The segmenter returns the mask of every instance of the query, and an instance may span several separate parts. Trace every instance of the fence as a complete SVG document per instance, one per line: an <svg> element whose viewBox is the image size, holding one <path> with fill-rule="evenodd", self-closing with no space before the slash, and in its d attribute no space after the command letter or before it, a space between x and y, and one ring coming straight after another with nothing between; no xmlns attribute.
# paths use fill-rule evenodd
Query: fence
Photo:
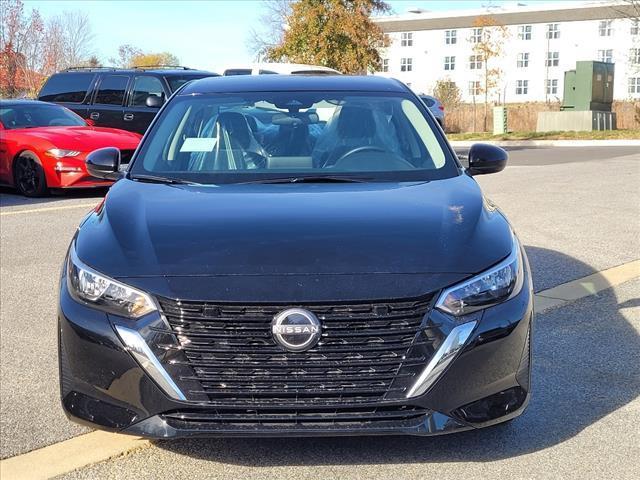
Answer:
<svg viewBox="0 0 640 480"><path fill-rule="evenodd" d="M445 126L447 132L452 133L481 132L483 127L484 104L479 103L475 104L461 104L454 108L446 110ZM507 104L508 124L509 131L535 131L538 113L545 111L560 111L560 103L531 102L518 104ZM613 110L617 115L617 129L640 129L640 101L615 101L613 105ZM492 105L488 109L487 127L491 129L493 124Z"/></svg>

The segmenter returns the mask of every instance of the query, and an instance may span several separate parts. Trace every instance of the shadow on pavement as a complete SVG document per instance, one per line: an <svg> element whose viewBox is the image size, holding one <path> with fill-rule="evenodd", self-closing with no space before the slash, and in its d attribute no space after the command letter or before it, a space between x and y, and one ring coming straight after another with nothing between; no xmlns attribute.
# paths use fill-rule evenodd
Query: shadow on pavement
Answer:
<svg viewBox="0 0 640 480"><path fill-rule="evenodd" d="M335 465L474 461L482 462L517 456L545 449L566 441L609 414L627 404L640 395L640 378L636 373L640 349L640 336L618 310L640 305L640 299L631 299L619 305L614 290L610 289L575 303L538 315L534 329L533 394L528 410L513 422L487 429L436 437L344 437L336 438L206 439L154 442L158 447L178 454L206 460L248 466ZM543 264L545 260L557 268L592 271L590 267L558 252L533 247L528 249L530 258ZM638 426L632 418L628 424Z"/></svg>
<svg viewBox="0 0 640 480"><path fill-rule="evenodd" d="M54 204L66 200L81 198L99 198L104 197L109 188L92 188L72 190L57 191L45 197L31 198L23 196L17 193L16 190L9 187L0 187L0 207L39 205L43 205Z"/></svg>

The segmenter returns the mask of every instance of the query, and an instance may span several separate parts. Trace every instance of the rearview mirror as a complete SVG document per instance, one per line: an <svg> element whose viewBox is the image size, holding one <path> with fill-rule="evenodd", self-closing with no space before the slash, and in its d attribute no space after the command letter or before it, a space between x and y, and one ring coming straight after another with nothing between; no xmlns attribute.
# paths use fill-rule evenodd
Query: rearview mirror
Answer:
<svg viewBox="0 0 640 480"><path fill-rule="evenodd" d="M506 166L508 158L508 153L503 149L497 146L488 144L478 143L472 145L468 155L469 165L467 172L471 175L479 175L501 172Z"/></svg>
<svg viewBox="0 0 640 480"><path fill-rule="evenodd" d="M110 180L118 180L122 175L119 171L119 167L121 159L120 149L113 147L106 147L94 151L89 154L85 160L88 173L95 177Z"/></svg>
<svg viewBox="0 0 640 480"><path fill-rule="evenodd" d="M146 106L152 108L159 108L163 105L164 101L163 100L160 96L156 95L149 95L146 99Z"/></svg>

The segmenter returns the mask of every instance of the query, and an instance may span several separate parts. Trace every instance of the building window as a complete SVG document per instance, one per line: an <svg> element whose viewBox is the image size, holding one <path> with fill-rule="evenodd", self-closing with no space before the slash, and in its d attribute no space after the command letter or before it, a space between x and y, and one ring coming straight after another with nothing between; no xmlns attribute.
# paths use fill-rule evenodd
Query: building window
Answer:
<svg viewBox="0 0 640 480"><path fill-rule="evenodd" d="M412 58L401 58L401 66L400 68L401 72L408 72L412 71Z"/></svg>
<svg viewBox="0 0 640 480"><path fill-rule="evenodd" d="M483 65L483 59L482 55L473 55L469 57L469 67L471 70L482 69Z"/></svg>
<svg viewBox="0 0 640 480"><path fill-rule="evenodd" d="M483 29L481 28L473 28L471 33L470 40L471 43L479 43L482 41L482 37Z"/></svg>
<svg viewBox="0 0 640 480"><path fill-rule="evenodd" d="M612 63L613 59L613 51L612 49L608 49L606 50L598 50L598 57L599 61L604 62Z"/></svg>
<svg viewBox="0 0 640 480"><path fill-rule="evenodd" d="M558 66L559 64L559 52L547 52L547 58L545 64L545 66L550 67Z"/></svg>
<svg viewBox="0 0 640 480"><path fill-rule="evenodd" d="M612 21L610 20L603 20L599 22L599 36L611 36L612 32Z"/></svg>
<svg viewBox="0 0 640 480"><path fill-rule="evenodd" d="M630 77L629 80L629 89L628 87L629 94L640 94L640 77Z"/></svg>
<svg viewBox="0 0 640 480"><path fill-rule="evenodd" d="M546 37L548 39L557 39L560 37L559 24L555 23L551 23L553 24L547 24L547 28Z"/></svg>
<svg viewBox="0 0 640 480"><path fill-rule="evenodd" d="M547 79L546 82L546 93L549 95L557 95L558 91L558 79Z"/></svg>
<svg viewBox="0 0 640 480"><path fill-rule="evenodd" d="M389 59L382 59L382 66L381 71L384 72L388 72L389 70Z"/></svg>
<svg viewBox="0 0 640 480"><path fill-rule="evenodd" d="M530 25L522 25L518 26L518 39L521 40L531 40L532 36L532 26Z"/></svg>
<svg viewBox="0 0 640 480"><path fill-rule="evenodd" d="M519 53L517 57L517 68L527 68L529 65L529 53Z"/></svg>
<svg viewBox="0 0 640 480"><path fill-rule="evenodd" d="M528 80L517 80L516 83L516 95L526 95L528 92Z"/></svg>
<svg viewBox="0 0 640 480"><path fill-rule="evenodd" d="M640 20L636 19L631 21L633 22L632 23L630 31L631 35L639 35L640 33Z"/></svg>
<svg viewBox="0 0 640 480"><path fill-rule="evenodd" d="M640 64L640 48L632 48L630 51L630 58L629 60L631 64Z"/></svg>
<svg viewBox="0 0 640 480"><path fill-rule="evenodd" d="M454 70L455 68L455 56L446 56L444 62L444 70Z"/></svg>
<svg viewBox="0 0 640 480"><path fill-rule="evenodd" d="M458 43L457 42L457 30L446 30L445 33L445 43L449 45Z"/></svg>
<svg viewBox="0 0 640 480"><path fill-rule="evenodd" d="M472 96L479 96L481 92L481 90L480 81L470 81L468 85L469 85L469 95Z"/></svg>
<svg viewBox="0 0 640 480"><path fill-rule="evenodd" d="M413 46L413 33L411 32L405 32L401 33L401 46L405 47L406 46Z"/></svg>

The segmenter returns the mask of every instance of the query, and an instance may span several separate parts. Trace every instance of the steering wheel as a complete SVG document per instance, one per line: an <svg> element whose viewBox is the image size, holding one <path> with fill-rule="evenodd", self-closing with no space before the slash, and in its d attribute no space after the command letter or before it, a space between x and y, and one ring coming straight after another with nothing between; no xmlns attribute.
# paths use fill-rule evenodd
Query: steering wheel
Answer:
<svg viewBox="0 0 640 480"><path fill-rule="evenodd" d="M329 164L329 161L324 167L334 166L348 157L357 154L367 151L382 153L386 152L386 150L377 146L367 145L364 146L356 147L346 152Z"/></svg>

